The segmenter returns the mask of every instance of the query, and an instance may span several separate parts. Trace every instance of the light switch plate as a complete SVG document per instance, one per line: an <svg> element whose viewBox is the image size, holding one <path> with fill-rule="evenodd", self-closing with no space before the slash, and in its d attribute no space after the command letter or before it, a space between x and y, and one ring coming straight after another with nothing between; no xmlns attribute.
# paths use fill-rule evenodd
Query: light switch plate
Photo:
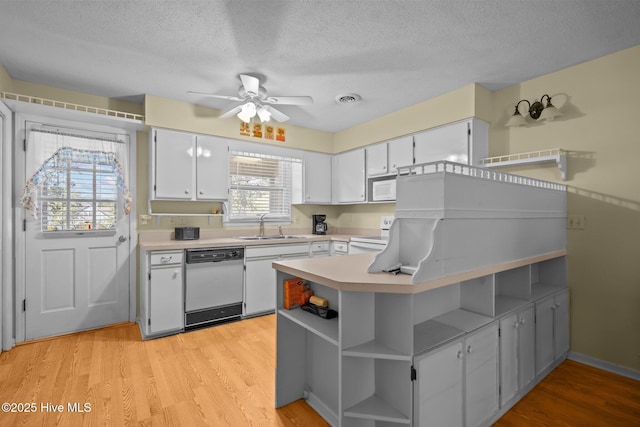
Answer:
<svg viewBox="0 0 640 427"><path fill-rule="evenodd" d="M585 215L570 215L567 219L567 228L570 229L577 230L581 230L585 229L586 223L586 219Z"/></svg>

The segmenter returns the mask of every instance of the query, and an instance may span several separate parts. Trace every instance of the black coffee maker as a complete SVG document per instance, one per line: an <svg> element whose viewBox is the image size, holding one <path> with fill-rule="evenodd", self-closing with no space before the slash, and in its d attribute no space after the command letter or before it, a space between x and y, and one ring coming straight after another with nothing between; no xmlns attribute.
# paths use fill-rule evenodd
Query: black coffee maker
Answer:
<svg viewBox="0 0 640 427"><path fill-rule="evenodd" d="M328 227L326 223L325 224L326 219L326 215L320 214L316 215L312 215L313 224L312 233L314 234L321 235L325 235L327 232Z"/></svg>

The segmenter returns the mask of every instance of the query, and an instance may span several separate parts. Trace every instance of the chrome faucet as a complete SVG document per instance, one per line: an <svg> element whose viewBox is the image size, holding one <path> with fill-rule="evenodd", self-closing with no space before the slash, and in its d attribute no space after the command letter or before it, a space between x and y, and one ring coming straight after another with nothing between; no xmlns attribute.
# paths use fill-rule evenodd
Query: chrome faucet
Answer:
<svg viewBox="0 0 640 427"><path fill-rule="evenodd" d="M259 227L259 237L263 237L264 235L264 217L268 214L266 213L261 215L260 214L259 222L260 220Z"/></svg>

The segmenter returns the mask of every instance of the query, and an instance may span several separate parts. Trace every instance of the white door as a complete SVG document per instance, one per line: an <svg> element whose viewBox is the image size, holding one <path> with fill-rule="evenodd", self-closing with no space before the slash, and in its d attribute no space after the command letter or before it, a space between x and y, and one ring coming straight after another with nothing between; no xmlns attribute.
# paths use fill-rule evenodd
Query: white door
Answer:
<svg viewBox="0 0 640 427"><path fill-rule="evenodd" d="M382 143L370 146L365 149L366 155L366 160L367 176L371 176L384 175L389 173L387 165L388 162L387 143Z"/></svg>
<svg viewBox="0 0 640 427"><path fill-rule="evenodd" d="M518 328L519 324L517 314L513 314L500 320L500 369L501 389L500 402L502 407L514 397L518 390Z"/></svg>
<svg viewBox="0 0 640 427"><path fill-rule="evenodd" d="M393 140L388 142L388 153L389 173L397 174L397 167L408 166L413 164L414 149L413 146L413 136L408 136Z"/></svg>
<svg viewBox="0 0 640 427"><path fill-rule="evenodd" d="M498 341L498 328L496 323L470 335L465 340L465 361L466 417L465 423L468 427L481 425L498 410L498 368L497 363Z"/></svg>
<svg viewBox="0 0 640 427"><path fill-rule="evenodd" d="M336 186L338 198L338 202L342 203L357 202L361 202L365 200L365 157L364 149L360 149L339 154L335 156L337 164L336 182Z"/></svg>
<svg viewBox="0 0 640 427"><path fill-rule="evenodd" d="M49 188L51 198L63 199L67 187L68 208L53 208L54 202L49 200L49 207L45 209L45 193L39 193L39 204L42 208L37 217L26 212L25 263L25 340L91 329L129 320L130 299L129 242L129 215L122 216L110 229L100 229L104 223L102 218L112 215L107 207L117 198L114 174L110 172L106 178L99 168L88 161L75 162L62 173L56 175L55 191ZM44 142L34 142L27 137L27 174L35 169L33 163L43 149ZM66 217L66 225L54 225L52 218L58 215ZM82 139L84 144L92 144L91 139ZM127 164L127 159L121 159L122 164ZM78 170L79 164L87 168ZM39 150L37 155L30 150Z"/></svg>
<svg viewBox="0 0 640 427"><path fill-rule="evenodd" d="M245 284L244 307L244 316L250 316L256 314L275 310L275 292L276 272L272 267L272 263L278 259L277 255L276 257L265 257L245 260Z"/></svg>
<svg viewBox="0 0 640 427"><path fill-rule="evenodd" d="M331 155L314 152L304 152L304 199L300 202L305 203L331 203L331 176L332 172Z"/></svg>
<svg viewBox="0 0 640 427"><path fill-rule="evenodd" d="M436 161L445 160L461 163L468 163L469 156L468 155L469 148L468 143L468 122L460 122L431 129L415 135L415 142L414 155L416 164Z"/></svg>

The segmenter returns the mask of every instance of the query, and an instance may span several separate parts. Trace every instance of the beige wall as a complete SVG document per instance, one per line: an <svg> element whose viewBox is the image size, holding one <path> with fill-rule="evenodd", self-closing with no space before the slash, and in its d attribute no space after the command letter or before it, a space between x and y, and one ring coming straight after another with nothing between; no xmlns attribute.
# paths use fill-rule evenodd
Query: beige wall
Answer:
<svg viewBox="0 0 640 427"><path fill-rule="evenodd" d="M640 98L640 45L632 48L498 91L493 95L494 115L490 132L490 152L494 155L532 151L557 147L569 150L568 171L568 214L586 216L585 230L568 230L569 283L571 290L571 350L615 364L640 371L640 167L640 134L636 127L638 112L637 102ZM505 128L504 124L513 111L515 103L520 99L537 100L545 93L553 96L553 102L565 115L552 123L536 123L520 128ZM555 181L561 181L558 169L550 165L538 167L521 167L513 170L520 174Z"/></svg>

